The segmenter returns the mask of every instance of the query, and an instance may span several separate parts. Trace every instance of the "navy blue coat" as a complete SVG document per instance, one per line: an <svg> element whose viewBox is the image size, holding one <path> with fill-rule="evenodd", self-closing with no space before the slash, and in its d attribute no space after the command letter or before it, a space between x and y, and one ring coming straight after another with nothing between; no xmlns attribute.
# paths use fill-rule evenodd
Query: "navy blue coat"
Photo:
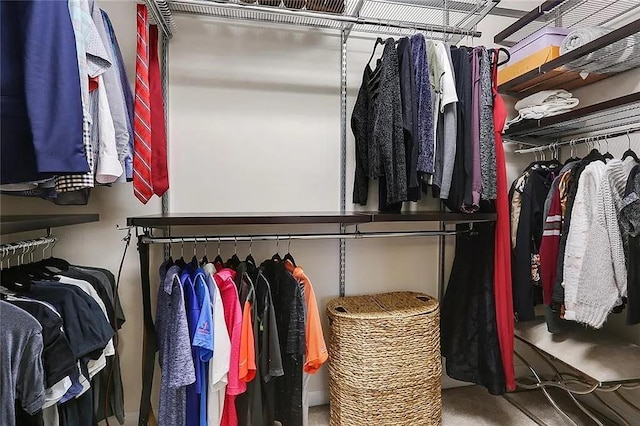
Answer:
<svg viewBox="0 0 640 426"><path fill-rule="evenodd" d="M0 184L24 182L41 179L57 174L79 174L88 172L89 168L84 152L82 134L83 113L77 55L73 28L66 1L23 1L0 1L0 95L1 99L0 110Z"/></svg>

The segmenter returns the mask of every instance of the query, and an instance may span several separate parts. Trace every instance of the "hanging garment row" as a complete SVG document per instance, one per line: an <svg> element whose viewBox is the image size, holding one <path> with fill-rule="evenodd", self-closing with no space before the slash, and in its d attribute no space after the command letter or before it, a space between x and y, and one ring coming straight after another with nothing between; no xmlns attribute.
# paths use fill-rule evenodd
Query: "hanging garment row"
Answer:
<svg viewBox="0 0 640 426"><path fill-rule="evenodd" d="M111 272L100 268L70 265L66 260L50 257L2 269L0 293L2 297L0 304L1 341L0 350L0 379L4 395L0 404L0 423L4 426L88 426L114 415L120 424L124 424L124 408L123 387L117 350L117 332L126 320L119 300L115 278ZM24 250L18 261L24 258Z"/></svg>
<svg viewBox="0 0 640 426"><path fill-rule="evenodd" d="M492 67L497 61L498 54L483 47L474 48L450 46L445 43L425 39L424 34L416 34L410 38L377 40L370 59L365 68L360 89L352 115L351 124L356 146L356 165L353 196L353 203L367 205L370 179L379 179L379 210L384 211L400 211L404 201L419 201L431 188L434 196L442 200L450 210L471 213L479 210L481 200L495 200L497 196L496 179L496 140L494 132ZM380 43L385 47L373 70L370 64Z"/></svg>
<svg viewBox="0 0 640 426"><path fill-rule="evenodd" d="M206 256L199 262L195 255L188 264L182 257L174 262L171 257L161 264L156 320L161 374L159 425L235 425L272 426L277 419L283 426L308 425L308 386L310 375L316 373L328 358L314 289L303 269L297 266L291 253L282 258L277 254L258 265L250 253L243 262L235 253L226 263L219 254L211 263Z"/></svg>
<svg viewBox="0 0 640 426"><path fill-rule="evenodd" d="M628 324L640 324L640 274L638 270L638 231L639 219L638 156L629 148L619 160L608 152L602 153L594 147L585 158L570 157L564 164L556 160L533 161L513 183L510 191L511 209L511 241L514 262L513 273L514 308L518 320L526 321L535 319L534 306L542 302L545 306L549 332L559 332L570 321L601 328L611 312L620 312L626 307Z"/></svg>
<svg viewBox="0 0 640 426"><path fill-rule="evenodd" d="M505 105L497 90L498 51L490 51L491 97L488 104L491 108L492 126L493 135L496 165L495 185L496 193L495 202L489 201L481 202L480 209L495 210L497 214L496 224L476 224L475 233L467 234L458 233L456 237L456 252L451 274L441 307L441 350L446 362L446 370L449 377L485 386L491 394L500 394L515 390L513 300L512 296L508 185L505 163L505 155L502 143L502 133L507 117ZM464 50L458 49L453 56L466 62ZM464 74L456 73L456 78ZM464 157L460 157L460 162L464 162ZM458 150L455 157L462 153Z"/></svg>
<svg viewBox="0 0 640 426"><path fill-rule="evenodd" d="M152 184L152 190L160 196L167 188L165 123L158 57L158 31L156 26L148 26L146 5L138 8L139 23L138 30L145 36L138 39L138 60L147 73L137 75L135 101L125 70L125 65L111 21L95 0L0 2L1 27L2 77L1 81L2 109L1 165L0 191L7 194L39 197L64 205L87 205L91 187L134 180L134 169L143 169L138 156L148 165L153 165L153 176L158 177ZM152 159L142 156L133 138L140 138L155 151Z"/></svg>

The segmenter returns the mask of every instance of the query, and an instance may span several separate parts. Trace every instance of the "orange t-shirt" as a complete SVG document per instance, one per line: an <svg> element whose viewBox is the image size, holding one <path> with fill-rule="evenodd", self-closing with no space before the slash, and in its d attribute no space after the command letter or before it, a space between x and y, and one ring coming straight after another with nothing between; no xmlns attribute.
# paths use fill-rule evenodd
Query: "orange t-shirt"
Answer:
<svg viewBox="0 0 640 426"><path fill-rule="evenodd" d="M251 305L249 301L245 301L243 309L242 325L241 330L240 352L239 367L239 380L245 382L250 382L255 378L256 372L255 345L251 315Z"/></svg>
<svg viewBox="0 0 640 426"><path fill-rule="evenodd" d="M304 372L311 374L317 373L320 368L328 359L328 353L325 342L318 308L313 286L301 267L295 267L288 259L285 263L287 270L292 273L295 279L304 286L305 299L307 308L306 313L305 330L306 348Z"/></svg>

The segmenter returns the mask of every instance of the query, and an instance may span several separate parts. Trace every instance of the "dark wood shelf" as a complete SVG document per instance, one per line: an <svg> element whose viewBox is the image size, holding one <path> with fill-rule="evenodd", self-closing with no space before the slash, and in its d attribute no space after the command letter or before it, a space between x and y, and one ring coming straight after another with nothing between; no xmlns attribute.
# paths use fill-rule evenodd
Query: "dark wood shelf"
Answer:
<svg viewBox="0 0 640 426"><path fill-rule="evenodd" d="M639 124L638 119L640 115L640 92L630 94L581 108L559 115L536 120L525 120L511 126L505 133L505 139L534 145L547 144L553 142L562 137L574 137L605 130L610 134L612 129L633 126L637 128Z"/></svg>
<svg viewBox="0 0 640 426"><path fill-rule="evenodd" d="M0 216L0 235L38 230L87 223L95 222L99 221L99 214L53 214L51 215L6 215Z"/></svg>
<svg viewBox="0 0 640 426"><path fill-rule="evenodd" d="M435 212L417 212L395 213L372 213L372 222L377 223L404 222L416 222L420 221L427 222L444 222L450 224L461 223L482 222L495 221L498 216L494 213L477 213L471 214L444 212L433 211Z"/></svg>
<svg viewBox="0 0 640 426"><path fill-rule="evenodd" d="M225 225L278 225L309 224L360 224L371 223L428 221L432 222L461 223L495 221L496 215L491 213L469 214L438 212L410 212L397 214L391 213L365 212L353 212L337 213L329 212L325 213L237 213L215 214L173 214L132 217L127 218L127 225L154 228L169 226L202 226Z"/></svg>
<svg viewBox="0 0 640 426"><path fill-rule="evenodd" d="M348 212L344 213L336 212L317 212L308 213L276 212L274 213L224 213L202 214L176 213L153 215L127 218L127 225L132 226L148 227L181 226L228 225L267 225L290 224L328 224L335 223L354 224L367 223L371 221L369 215L356 212Z"/></svg>

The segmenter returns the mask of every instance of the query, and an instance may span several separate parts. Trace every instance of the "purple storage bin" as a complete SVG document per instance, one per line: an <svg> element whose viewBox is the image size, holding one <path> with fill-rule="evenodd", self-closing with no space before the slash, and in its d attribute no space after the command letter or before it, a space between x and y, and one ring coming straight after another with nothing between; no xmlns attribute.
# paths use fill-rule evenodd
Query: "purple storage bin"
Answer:
<svg viewBox="0 0 640 426"><path fill-rule="evenodd" d="M520 41L509 49L510 54L511 56L510 63L515 63L538 51L550 46L560 46L565 37L571 32L571 29L552 27L544 27Z"/></svg>

